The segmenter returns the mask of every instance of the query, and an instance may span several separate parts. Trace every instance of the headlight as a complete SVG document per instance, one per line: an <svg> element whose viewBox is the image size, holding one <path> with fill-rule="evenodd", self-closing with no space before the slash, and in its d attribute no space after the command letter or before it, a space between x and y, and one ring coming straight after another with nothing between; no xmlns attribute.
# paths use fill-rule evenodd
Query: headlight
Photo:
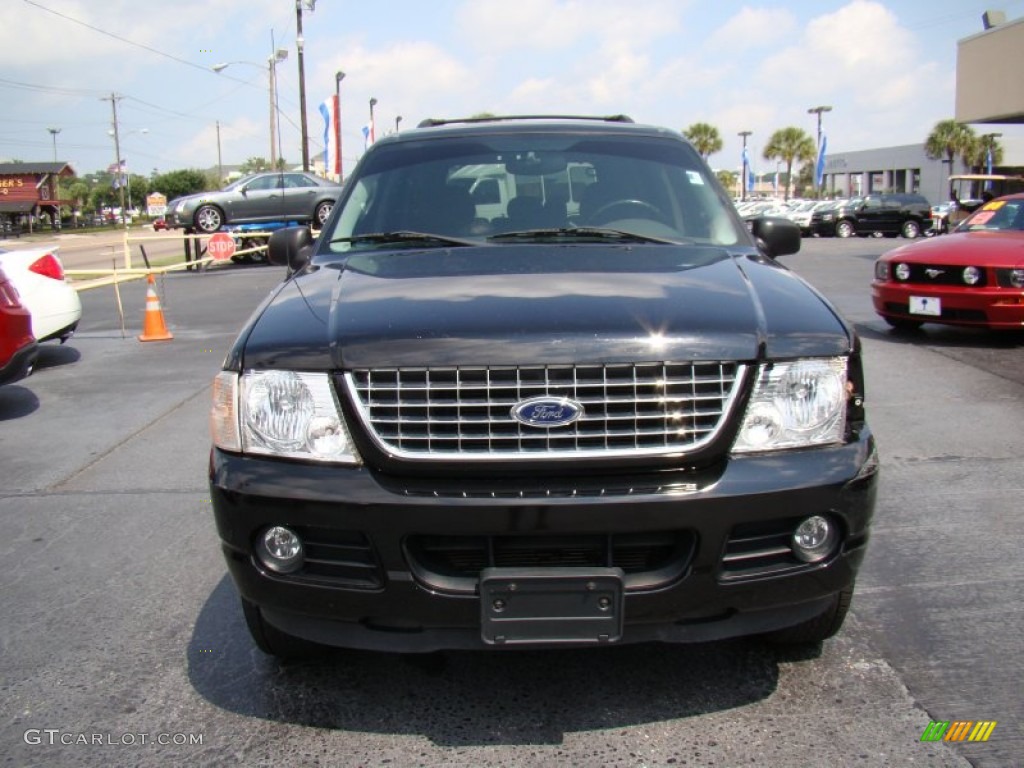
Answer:
<svg viewBox="0 0 1024 768"><path fill-rule="evenodd" d="M1024 269L1014 269L1010 270L1009 277L1011 285L1016 288L1024 288Z"/></svg>
<svg viewBox="0 0 1024 768"><path fill-rule="evenodd" d="M875 278L879 280L886 281L890 280L890 271L889 262L882 260L875 261Z"/></svg>
<svg viewBox="0 0 1024 768"><path fill-rule="evenodd" d="M969 266L964 269L962 275L964 283L971 286L976 285L981 281L982 274L980 268L973 266Z"/></svg>
<svg viewBox="0 0 1024 768"><path fill-rule="evenodd" d="M217 375L214 385L214 405L211 414L211 428L215 445L223 450L326 462L359 463L359 458L348 435L328 375L323 373L301 373L286 371L247 371L239 377L236 373L225 371Z"/></svg>
<svg viewBox="0 0 1024 768"><path fill-rule="evenodd" d="M911 277L911 269L909 265L905 263L898 263L895 269L895 274L898 280L905 281Z"/></svg>
<svg viewBox="0 0 1024 768"><path fill-rule="evenodd" d="M847 358L828 358L762 365L740 430L733 447L733 453L759 452L837 443L842 440L845 428L847 365Z"/></svg>

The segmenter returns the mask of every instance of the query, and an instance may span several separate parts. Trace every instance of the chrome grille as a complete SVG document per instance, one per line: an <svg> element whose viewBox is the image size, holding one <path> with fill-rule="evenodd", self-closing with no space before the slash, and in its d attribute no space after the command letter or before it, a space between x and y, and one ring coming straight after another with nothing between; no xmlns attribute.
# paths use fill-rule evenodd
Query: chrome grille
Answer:
<svg viewBox="0 0 1024 768"><path fill-rule="evenodd" d="M561 366L397 368L352 371L345 376L346 385L368 435L385 451L401 457L419 459L525 459L541 457L598 457L675 454L697 450L712 440L727 420L747 366L728 362L695 363L655 363ZM542 428L522 424L511 416L514 406L536 397L567 398L582 406L584 416L566 426Z"/></svg>

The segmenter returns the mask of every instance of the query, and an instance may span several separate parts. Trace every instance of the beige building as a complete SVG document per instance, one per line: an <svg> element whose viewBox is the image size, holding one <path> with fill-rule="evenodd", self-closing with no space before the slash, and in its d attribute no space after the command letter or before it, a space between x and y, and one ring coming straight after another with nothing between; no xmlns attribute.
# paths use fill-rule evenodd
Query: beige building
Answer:
<svg viewBox="0 0 1024 768"><path fill-rule="evenodd" d="M983 15L984 31L958 41L956 75L955 119L962 123L1024 124L1024 55L1024 18L1006 22L1003 12L989 11Z"/></svg>

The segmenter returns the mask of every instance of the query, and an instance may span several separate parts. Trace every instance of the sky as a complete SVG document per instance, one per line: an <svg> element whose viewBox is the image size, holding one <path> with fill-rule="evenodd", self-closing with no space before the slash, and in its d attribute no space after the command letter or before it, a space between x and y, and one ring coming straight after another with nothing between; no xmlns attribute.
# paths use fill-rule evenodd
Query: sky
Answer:
<svg viewBox="0 0 1024 768"><path fill-rule="evenodd" d="M760 170L763 146L773 131L793 125L816 137L817 120L810 107L832 106L821 118L829 153L922 143L937 121L954 117L957 40L982 32L982 12L998 8L1011 20L1024 16L1024 0L805 0L752 2L677 0L318 0L301 14L310 157L322 152L324 124L318 106L334 93L339 70L343 171L347 173L365 150L364 131L373 97L376 134L411 129L423 118L497 114L629 114L635 121L682 130L699 121L718 127L725 147L709 159L714 168L736 169L742 160L740 131L752 131L747 143L754 168ZM114 163L113 108L116 103L121 154L132 173L147 175L179 169L217 167L219 145L224 166L270 155L269 58L275 48L289 51L277 67L282 152L289 164L302 165L296 0L0 0L0 160L69 162L80 176ZM1011 139L1019 127L996 127ZM218 74L214 64L231 63Z"/></svg>

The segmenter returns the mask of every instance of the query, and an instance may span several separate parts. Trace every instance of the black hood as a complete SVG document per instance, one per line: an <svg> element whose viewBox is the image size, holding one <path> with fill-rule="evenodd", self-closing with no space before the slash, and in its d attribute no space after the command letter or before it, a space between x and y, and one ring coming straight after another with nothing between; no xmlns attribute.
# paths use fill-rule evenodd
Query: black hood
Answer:
<svg viewBox="0 0 1024 768"><path fill-rule="evenodd" d="M852 342L846 328L817 294L791 272L752 252L732 252L719 248L665 245L617 246L575 245L510 245L403 251L351 256L345 263L316 267L290 281L256 318L246 341L243 361L246 368L339 369L401 366L495 365L705 360L745 360L846 354Z"/></svg>

